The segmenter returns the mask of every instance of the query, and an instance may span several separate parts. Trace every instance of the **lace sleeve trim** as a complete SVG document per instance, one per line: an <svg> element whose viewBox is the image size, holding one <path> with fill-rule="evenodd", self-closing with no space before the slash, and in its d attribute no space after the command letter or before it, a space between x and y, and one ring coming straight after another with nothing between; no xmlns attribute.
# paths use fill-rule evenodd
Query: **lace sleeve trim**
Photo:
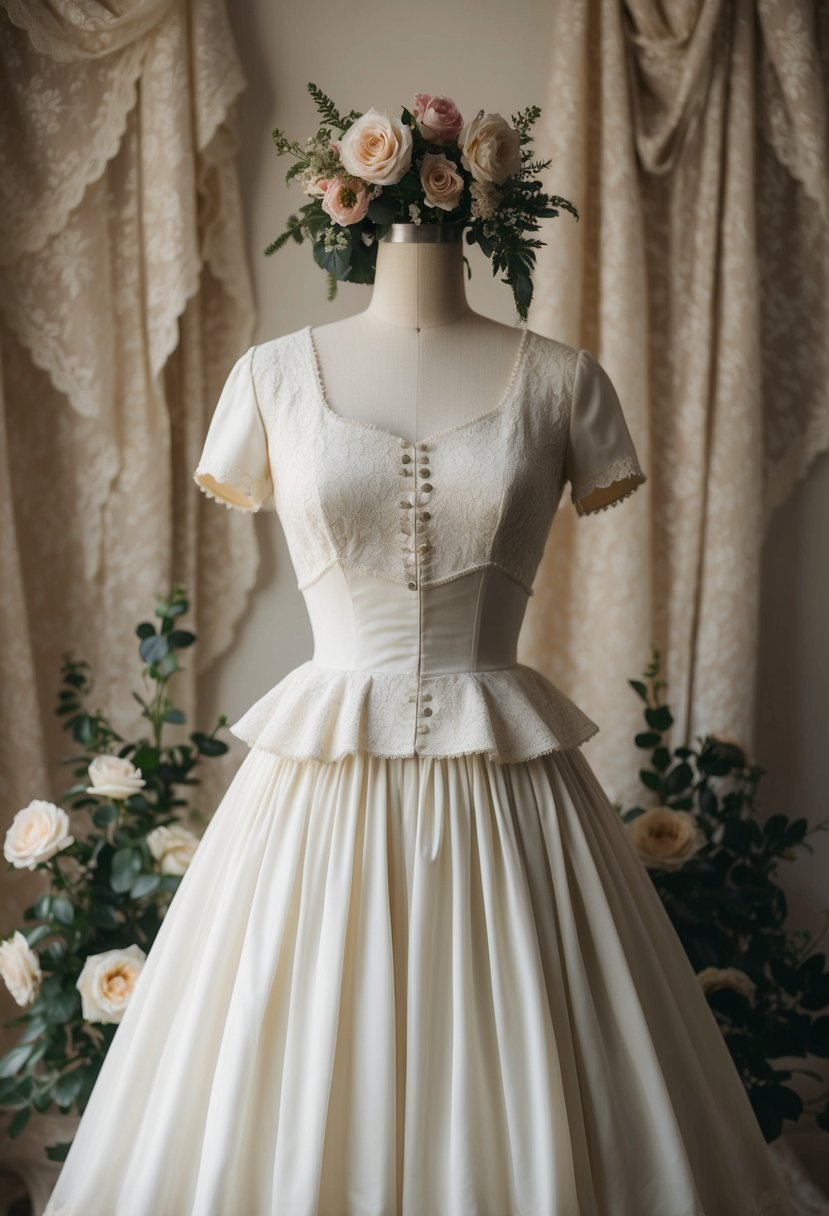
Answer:
<svg viewBox="0 0 829 1216"><path fill-rule="evenodd" d="M212 464L200 463L193 474L193 479L205 495L229 509L250 513L273 510L272 487L270 480L254 477L236 465L226 465L219 467ZM236 502L222 496L218 491L224 485L244 495L248 502ZM209 477L216 486L215 490L204 482L204 477Z"/></svg>
<svg viewBox="0 0 829 1216"><path fill-rule="evenodd" d="M628 455L615 461L601 470L582 476L571 486L571 498L580 514L592 514L617 505L634 493L647 479L636 460ZM608 502L597 507L589 508L582 507L582 502L594 489L605 488L631 477L635 478L634 482L624 491Z"/></svg>

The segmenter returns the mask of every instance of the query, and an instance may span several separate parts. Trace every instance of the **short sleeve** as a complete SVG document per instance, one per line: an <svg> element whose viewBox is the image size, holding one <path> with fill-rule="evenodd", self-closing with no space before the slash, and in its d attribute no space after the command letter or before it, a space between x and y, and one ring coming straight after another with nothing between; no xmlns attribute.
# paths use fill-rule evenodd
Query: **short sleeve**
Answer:
<svg viewBox="0 0 829 1216"><path fill-rule="evenodd" d="M583 515L615 505L631 494L647 479L640 466L617 393L607 373L588 350L582 349L579 353L574 376L564 477L571 483L571 497L579 514Z"/></svg>
<svg viewBox="0 0 829 1216"><path fill-rule="evenodd" d="M251 512L274 510L273 486L266 431L254 385L252 364L254 347L251 347L234 365L228 376L213 414L193 480L210 497L230 508Z"/></svg>

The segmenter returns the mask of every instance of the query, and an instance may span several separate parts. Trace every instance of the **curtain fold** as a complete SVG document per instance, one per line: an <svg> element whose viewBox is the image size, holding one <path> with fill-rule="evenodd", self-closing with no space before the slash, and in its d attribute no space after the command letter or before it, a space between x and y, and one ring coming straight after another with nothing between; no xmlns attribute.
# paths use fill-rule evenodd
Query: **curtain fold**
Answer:
<svg viewBox="0 0 829 1216"><path fill-rule="evenodd" d="M641 725L641 704L626 682L640 676L656 643L675 716L674 744L717 730L753 744L761 552L768 518L829 443L829 169L826 80L829 76L829 10L798 0L668 0L580 0L557 9L549 89L536 140L551 159L548 188L576 202L581 222L561 216L544 233L530 322L533 328L592 351L613 378L649 482L621 506L582 520L566 509L557 516L528 613L521 655L562 686L603 728L586 748L610 794L627 802L641 797L633 735Z"/></svg>

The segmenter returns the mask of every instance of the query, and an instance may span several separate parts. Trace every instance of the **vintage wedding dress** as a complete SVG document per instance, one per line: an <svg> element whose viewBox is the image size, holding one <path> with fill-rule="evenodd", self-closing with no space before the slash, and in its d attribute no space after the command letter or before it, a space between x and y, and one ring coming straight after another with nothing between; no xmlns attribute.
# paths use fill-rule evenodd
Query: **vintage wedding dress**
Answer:
<svg viewBox="0 0 829 1216"><path fill-rule="evenodd" d="M333 412L325 392L310 327L249 349L229 373L194 478L212 498L247 511L277 510L313 625L314 658L296 667L230 728L251 747L207 827L138 980L46 1210L48 1216L777 1216L788 1212L765 1144L716 1022L640 858L579 747L599 727L539 673L516 662L516 640L539 560L566 481L577 504L596 487L618 486L617 502L645 481L612 384L591 353L524 330L507 392L493 409L415 442Z"/></svg>

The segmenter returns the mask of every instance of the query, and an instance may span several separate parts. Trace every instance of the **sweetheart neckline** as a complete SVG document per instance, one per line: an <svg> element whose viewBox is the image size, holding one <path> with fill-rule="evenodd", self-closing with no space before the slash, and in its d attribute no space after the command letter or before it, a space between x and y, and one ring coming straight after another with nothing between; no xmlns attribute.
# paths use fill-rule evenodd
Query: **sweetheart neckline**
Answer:
<svg viewBox="0 0 829 1216"><path fill-rule="evenodd" d="M506 413L520 382L520 374L523 370L525 361L524 357L533 331L527 328L523 330L508 382L504 392L496 406L465 421L414 440L410 440L377 424L350 417L336 411L330 403L321 369L312 327L309 323L302 331L306 336L315 385L317 402L323 413L345 425L379 433L398 445L410 447L419 444L428 445L457 432L462 431L502 413Z"/></svg>

